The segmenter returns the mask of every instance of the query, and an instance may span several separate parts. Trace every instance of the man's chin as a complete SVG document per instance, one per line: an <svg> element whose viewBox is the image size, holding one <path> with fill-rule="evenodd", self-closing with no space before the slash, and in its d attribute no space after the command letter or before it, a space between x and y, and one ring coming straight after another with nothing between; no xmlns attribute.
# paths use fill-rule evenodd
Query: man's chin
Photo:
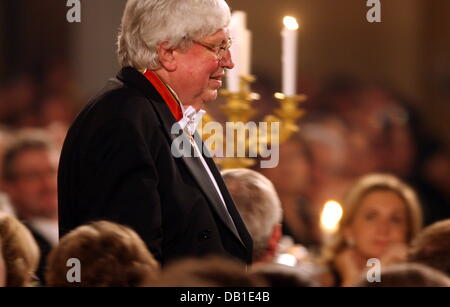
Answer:
<svg viewBox="0 0 450 307"><path fill-rule="evenodd" d="M214 79L210 79L210 83L208 84L212 87L210 88L219 89L221 86L222 88L222 80Z"/></svg>
<svg viewBox="0 0 450 307"><path fill-rule="evenodd" d="M218 91L216 90L212 90L207 93L207 94L203 96L203 102L206 103L211 102L217 99L218 95Z"/></svg>

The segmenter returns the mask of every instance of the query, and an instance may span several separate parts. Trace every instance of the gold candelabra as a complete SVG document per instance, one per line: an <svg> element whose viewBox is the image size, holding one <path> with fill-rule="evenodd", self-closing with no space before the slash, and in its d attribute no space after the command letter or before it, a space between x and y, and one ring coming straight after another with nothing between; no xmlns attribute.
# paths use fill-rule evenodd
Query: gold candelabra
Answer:
<svg viewBox="0 0 450 307"><path fill-rule="evenodd" d="M281 93L275 93L274 97L279 101L279 107L274 110L274 114L271 114L264 117L264 121L269 127L267 131L261 131L261 129L257 129L256 133L249 133L244 129L248 128L245 124L250 121L256 112L252 102L260 98L259 94L252 92L250 85L256 80L252 75L241 76L239 92L230 92L227 90L221 90L220 94L226 98L226 103L219 107L227 118L227 124L233 124L233 136L228 135L228 129L226 139L223 139L222 135L215 135L215 142L220 142L226 148L232 146L232 149L240 148L244 148L246 155L237 157L233 156L215 157L216 162L224 169L237 168L248 168L255 164L255 157L250 154L259 155L263 145L268 146L272 146L272 129L274 123L279 123L278 139L280 144L285 142L295 133L299 131L299 127L296 123L305 112L298 105L308 98L304 95L287 96ZM206 113L202 121L203 126L215 120ZM212 134L206 134L200 131L203 139L207 139ZM213 151L216 148L208 148Z"/></svg>

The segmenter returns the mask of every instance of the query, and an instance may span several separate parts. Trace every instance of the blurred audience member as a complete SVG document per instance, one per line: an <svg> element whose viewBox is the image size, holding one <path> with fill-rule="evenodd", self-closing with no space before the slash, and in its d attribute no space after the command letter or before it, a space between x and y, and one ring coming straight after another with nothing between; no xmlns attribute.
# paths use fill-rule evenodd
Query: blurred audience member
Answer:
<svg viewBox="0 0 450 307"><path fill-rule="evenodd" d="M32 233L40 248L42 256L37 275L42 279L45 262L45 258L52 247L58 243L57 180L58 152L45 132L40 130L26 130L18 133L5 150L2 163L2 189L8 196L18 217L25 223Z"/></svg>
<svg viewBox="0 0 450 307"><path fill-rule="evenodd" d="M387 174L372 174L363 177L352 186L344 200L343 215L338 228L331 241L325 246L322 259L332 271L324 276L324 285L334 285L349 286L353 284L367 267L366 265L369 258L379 258L383 267L406 260L407 246L421 228L422 221L421 208L414 191L408 186L395 177Z"/></svg>
<svg viewBox="0 0 450 307"><path fill-rule="evenodd" d="M51 252L47 261L47 267L45 275L48 286L94 287L122 287L145 286L153 282L158 278L159 270L159 265L147 248L141 238L130 228L115 223L104 221L99 221L86 225L80 226L64 236L56 247ZM73 258L78 259L80 266L80 281L70 282L67 278L69 267L67 266L68 260Z"/></svg>
<svg viewBox="0 0 450 307"><path fill-rule="evenodd" d="M184 287L264 287L268 285L262 277L253 275L246 272L245 264L232 259L214 256L203 258L188 258L181 260L177 260L164 267L161 278L156 284L157 286Z"/></svg>
<svg viewBox="0 0 450 307"><path fill-rule="evenodd" d="M312 185L309 192L310 207L314 209L315 225L319 225L319 217L324 207L325 203L332 200L340 202L342 201L341 197L351 184L353 180L351 174L355 173L355 164L366 166L364 173L371 165L371 160L370 155L358 155L352 156L350 138L350 131L339 119L333 116L324 115L322 116L311 117L302 125L301 132L308 145L311 150L312 156ZM320 234L320 228L316 231ZM323 240L323 233L321 239Z"/></svg>
<svg viewBox="0 0 450 307"><path fill-rule="evenodd" d="M36 101L36 85L33 80L32 75L29 73L22 72L17 74L9 79L3 84L1 105L0 110L0 122L10 127L15 127L32 126L35 124L34 117L34 105Z"/></svg>
<svg viewBox="0 0 450 307"><path fill-rule="evenodd" d="M279 196L283 210L283 224L282 230L283 234L291 236L295 242L310 248L318 247L320 244L320 233L318 225L318 214L312 207L308 198L309 192L312 182L312 158L311 153L305 142L301 136L297 134L279 146L279 163L277 167L273 168L262 168L257 170L267 177L274 185Z"/></svg>
<svg viewBox="0 0 450 307"><path fill-rule="evenodd" d="M12 137L10 131L4 127L0 126L0 162L1 160L2 162L5 149L10 142L12 141ZM14 209L11 204L8 195L6 195L1 189L1 185L0 188L0 211L2 211L12 215L15 215ZM0 175L2 172L1 166L2 168L1 161L0 164ZM0 96L0 100L1 102L1 98Z"/></svg>
<svg viewBox="0 0 450 307"><path fill-rule="evenodd" d="M429 133L421 120L421 116L414 108L413 103L387 86L378 84L365 84L354 78L347 76L338 75L331 78L323 84L320 92L310 105L309 115L317 113L325 117L329 114L343 120L348 130L345 137L350 155L349 163L345 168L347 174L351 176L360 176L372 172L390 173L397 176L412 186L418 195L423 205L425 225L450 217L450 172L444 171L450 163L449 155L445 156L445 147ZM313 193L317 195L324 195L321 193Z"/></svg>
<svg viewBox="0 0 450 307"><path fill-rule="evenodd" d="M10 143L12 138L10 130L2 126L0 126L0 162L3 158L4 152L7 145L8 144ZM1 168L0 171L1 173Z"/></svg>
<svg viewBox="0 0 450 307"><path fill-rule="evenodd" d="M77 94L75 90L75 84L68 65L63 61L54 61L51 63L41 63L25 71L20 71L7 78L0 78L0 122L4 125L10 128L18 129L34 127L46 127L55 122L63 123L67 127L75 117L77 110L80 106L77 102Z"/></svg>
<svg viewBox="0 0 450 307"><path fill-rule="evenodd" d="M41 104L39 114L39 122L41 127L46 127L54 123L58 123L63 124L68 127L74 119L74 108L75 104L64 96L53 94L45 97Z"/></svg>
<svg viewBox="0 0 450 307"><path fill-rule="evenodd" d="M6 285L6 269L4 260L3 256L2 247L1 237L0 240L0 287L5 287ZM1 211L0 213L1 215Z"/></svg>
<svg viewBox="0 0 450 307"><path fill-rule="evenodd" d="M404 263L390 266L390 267L381 271L380 280L379 282L369 282L366 276L362 277L360 281L354 285L358 287L450 287L450 279L443 273L424 265L412 263Z"/></svg>
<svg viewBox="0 0 450 307"><path fill-rule="evenodd" d="M69 126L66 124L62 122L54 122L52 123L46 127L46 130L53 141L58 151L61 151Z"/></svg>
<svg viewBox="0 0 450 307"><path fill-rule="evenodd" d="M253 239L253 262L269 262L273 261L277 250L277 246L282 234L281 230L282 212L280 201L273 185L267 178L255 171L246 169L230 169L222 172L223 178L234 200L243 220Z"/></svg>
<svg viewBox="0 0 450 307"><path fill-rule="evenodd" d="M320 285L308 277L301 269L297 267L293 267L285 265L272 263L273 264L266 264L258 266L253 268L251 274L258 276L262 276L268 283L270 287L309 287L318 286Z"/></svg>
<svg viewBox="0 0 450 307"><path fill-rule="evenodd" d="M61 59L57 59L45 65L46 70L42 79L42 88L45 93L56 94L56 95L66 97L66 99L77 96L76 89L76 83L73 78L74 74L72 70L70 65L65 60Z"/></svg>
<svg viewBox="0 0 450 307"><path fill-rule="evenodd" d="M412 243L411 247L408 254L408 260L411 262L417 262L432 267L444 273L450 277L450 219L448 219L443 221L437 222L427 227L420 233L418 235Z"/></svg>
<svg viewBox="0 0 450 307"><path fill-rule="evenodd" d="M14 209L10 202L8 195L2 192L0 192L0 212L3 212L9 214L13 216L16 216L15 210Z"/></svg>
<svg viewBox="0 0 450 307"><path fill-rule="evenodd" d="M425 174L424 175L431 184L442 193L446 195L447 199L450 199L450 149L439 148L435 152L426 162L424 169ZM447 210L450 210L450 205L447 201Z"/></svg>
<svg viewBox="0 0 450 307"><path fill-rule="evenodd" d="M359 80L350 76L336 75L331 77L322 84L320 92L311 104L311 113L327 113L334 114L346 122L352 121L355 113L359 104L359 94L364 86Z"/></svg>
<svg viewBox="0 0 450 307"><path fill-rule="evenodd" d="M46 65L46 70L41 80L40 85L42 96L39 102L38 110L37 114L38 118L38 124L42 127L47 127L55 123L66 126L66 130L74 119L78 109L80 106L77 102L77 96L75 83L72 77L74 75L70 68L65 61L57 60Z"/></svg>
<svg viewBox="0 0 450 307"><path fill-rule="evenodd" d="M348 131L342 122L338 118L331 116L319 116L321 117L311 118L304 122L301 127L301 134L307 143L312 155L312 160L315 166L313 170L314 175L314 179L320 182L329 179L328 177L340 177L344 174L348 155L348 147L346 143L346 135Z"/></svg>
<svg viewBox="0 0 450 307"><path fill-rule="evenodd" d="M385 87L384 86L365 86L359 93L358 105L356 109L356 115L350 122L355 130L361 131L371 145L371 150L377 159L377 166L378 172L385 172L393 174L412 185L423 203L425 225L450 217L450 198L445 196L445 192L440 190L439 185L430 178L428 169L433 166L434 158L439 156L439 150L440 144L431 136L422 123L419 115L410 101ZM439 182L449 183L444 180Z"/></svg>
<svg viewBox="0 0 450 307"><path fill-rule="evenodd" d="M8 196L0 189L0 211L2 211L10 214L15 215L15 213ZM7 145L11 140L8 132L2 128L0 126L0 161L4 160L3 159L3 156L4 150ZM0 162L0 174L2 173L1 164Z"/></svg>
<svg viewBox="0 0 450 307"><path fill-rule="evenodd" d="M450 218L450 150L441 144L433 144L435 145L428 146L428 148L432 147L427 154L422 154L421 157L422 164L411 177L410 181L416 186L424 203L425 212L425 225L430 225L438 221Z"/></svg>
<svg viewBox="0 0 450 307"><path fill-rule="evenodd" d="M40 255L38 246L29 230L20 222L14 217L6 213L0 212L0 232L1 250L0 255L3 255L6 272L6 287L18 287L31 286L35 276L35 272L39 262Z"/></svg>

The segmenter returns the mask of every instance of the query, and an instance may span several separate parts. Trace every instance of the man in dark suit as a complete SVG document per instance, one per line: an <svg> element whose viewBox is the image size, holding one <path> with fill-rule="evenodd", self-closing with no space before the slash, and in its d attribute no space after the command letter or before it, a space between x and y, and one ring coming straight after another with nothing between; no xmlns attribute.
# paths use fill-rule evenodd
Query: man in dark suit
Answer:
<svg viewBox="0 0 450 307"><path fill-rule="evenodd" d="M45 131L41 130L24 130L15 135L14 140L7 145L2 159L1 188L7 195L17 216L31 232L39 247L41 256L36 274L43 284L46 258L50 251L58 242L58 230L57 189L57 172L59 151Z"/></svg>
<svg viewBox="0 0 450 307"><path fill-rule="evenodd" d="M138 232L156 258L163 263L174 258L215 254L237 258L247 263L251 262L252 241L216 166L205 150L197 133L191 136L202 112L202 105L216 98L225 69L233 67L229 50L230 42L227 27L230 20L230 11L224 0L197 1L193 0L128 0L123 17L118 44L118 54L122 70L81 112L68 132L60 160L58 183L60 237L80 225L95 220L111 220L131 227ZM198 155L190 156L172 143L180 139L191 145L190 151Z"/></svg>

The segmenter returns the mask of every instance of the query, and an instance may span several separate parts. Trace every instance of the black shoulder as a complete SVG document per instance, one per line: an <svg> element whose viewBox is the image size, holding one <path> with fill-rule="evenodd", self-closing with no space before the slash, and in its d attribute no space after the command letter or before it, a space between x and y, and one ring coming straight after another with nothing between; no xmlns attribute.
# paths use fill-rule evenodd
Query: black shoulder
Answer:
<svg viewBox="0 0 450 307"><path fill-rule="evenodd" d="M81 112L72 126L82 126L91 130L117 120L128 122L139 127L157 127L161 125L153 106L154 102L144 95L138 89L128 86L118 79L114 78L109 80L107 84L96 96L91 99Z"/></svg>

